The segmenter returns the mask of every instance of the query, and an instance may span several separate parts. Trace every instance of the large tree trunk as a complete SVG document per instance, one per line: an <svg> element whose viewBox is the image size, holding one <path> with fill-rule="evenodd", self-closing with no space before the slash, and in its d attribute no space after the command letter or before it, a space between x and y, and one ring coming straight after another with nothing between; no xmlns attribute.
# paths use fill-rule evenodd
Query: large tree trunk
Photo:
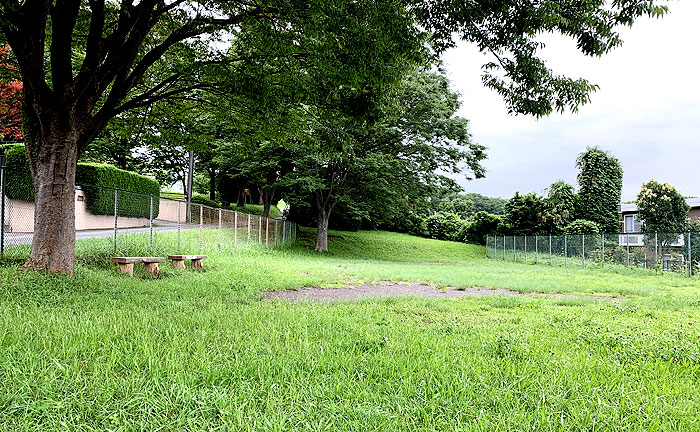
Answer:
<svg viewBox="0 0 700 432"><path fill-rule="evenodd" d="M316 251L323 252L328 252L328 231L329 221L331 210L328 205L322 205L318 210L318 221L317 238L315 248Z"/></svg>
<svg viewBox="0 0 700 432"><path fill-rule="evenodd" d="M27 137L27 149L35 192L35 206L34 229L30 255L23 268L37 270L44 270L52 273L72 275L74 270L75 242L75 176L79 149L78 134L53 127L40 138L30 133Z"/></svg>
<svg viewBox="0 0 700 432"><path fill-rule="evenodd" d="M271 203L274 197L274 189L265 187L261 189L261 199L263 202L263 217L268 218L270 213Z"/></svg>
<svg viewBox="0 0 700 432"><path fill-rule="evenodd" d="M245 187L244 185L237 185L237 201L236 203L237 207L244 207L246 202Z"/></svg>

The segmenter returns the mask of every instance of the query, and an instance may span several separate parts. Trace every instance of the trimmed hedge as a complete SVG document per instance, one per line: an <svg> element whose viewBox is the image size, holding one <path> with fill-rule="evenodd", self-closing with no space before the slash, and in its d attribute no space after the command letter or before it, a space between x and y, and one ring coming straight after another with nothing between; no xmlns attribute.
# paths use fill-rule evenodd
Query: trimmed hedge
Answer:
<svg viewBox="0 0 700 432"><path fill-rule="evenodd" d="M138 194L151 195L155 197L160 197L160 186L158 182L151 178L104 164L78 163L76 177L76 185L80 185L84 191L87 208L94 215L114 215L114 188L121 189L118 204L118 215L124 217L134 217L149 218L150 197ZM5 150L6 160L6 194L8 198L30 202L35 202L34 189L24 144L11 144L2 146ZM157 217L159 210L159 199L154 199L153 217Z"/></svg>
<svg viewBox="0 0 700 432"><path fill-rule="evenodd" d="M80 163L78 167L76 178L76 184L81 185L85 194L86 204L91 213L97 215L114 215L114 190L109 188L120 189L118 200L118 215L124 217L149 218L150 195L156 197L153 201L153 218L157 217L159 210L160 185L157 181L151 178L127 171L105 164Z"/></svg>
<svg viewBox="0 0 700 432"><path fill-rule="evenodd" d="M6 194L9 199L31 202L35 201L34 189L30 170L25 148L23 144L9 144L1 146L5 151L7 168L5 173L6 189Z"/></svg>

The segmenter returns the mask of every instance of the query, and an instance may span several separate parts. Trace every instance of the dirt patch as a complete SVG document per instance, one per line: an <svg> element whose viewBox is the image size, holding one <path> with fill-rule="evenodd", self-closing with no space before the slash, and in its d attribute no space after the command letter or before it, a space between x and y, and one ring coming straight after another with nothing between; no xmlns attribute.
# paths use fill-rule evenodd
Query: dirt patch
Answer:
<svg viewBox="0 0 700 432"><path fill-rule="evenodd" d="M353 300L365 298L419 296L430 298L453 298L502 295L511 296L550 296L556 298L579 299L589 299L607 301L620 301L623 297L566 294L562 293L537 293L525 294L506 289L492 289L484 287L473 287L461 290L451 287L439 289L433 285L414 283L387 283L364 284L350 287L336 288L305 287L298 290L281 290L264 292L265 298L269 300L310 301L332 301Z"/></svg>

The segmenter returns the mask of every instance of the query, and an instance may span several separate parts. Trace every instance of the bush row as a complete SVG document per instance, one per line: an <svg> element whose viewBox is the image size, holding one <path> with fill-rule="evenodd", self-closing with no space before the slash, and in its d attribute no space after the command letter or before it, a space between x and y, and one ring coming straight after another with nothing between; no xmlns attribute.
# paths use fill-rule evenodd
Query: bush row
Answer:
<svg viewBox="0 0 700 432"><path fill-rule="evenodd" d="M124 217L135 217L148 218L151 213L149 208L151 201L150 196L158 197L160 193L160 186L158 182L151 178L104 164L79 163L76 172L76 185L80 185L84 191L87 208L94 215L114 215L114 189L122 189L118 196L118 215ZM34 202L35 198L33 185L27 157L23 143L5 146L7 173L7 182L6 195L11 199ZM153 202L153 218L158 215L160 201L156 198Z"/></svg>
<svg viewBox="0 0 700 432"><path fill-rule="evenodd" d="M243 207L236 206L235 204L230 205L230 209L243 213L245 213L253 215L262 216L263 212L263 206L261 205L248 204ZM281 217L281 212L279 208L275 205L270 206L269 218L276 218Z"/></svg>
<svg viewBox="0 0 700 432"><path fill-rule="evenodd" d="M505 235L513 235L514 231L501 216L481 211L465 220L455 213L439 213L427 217L412 224L411 234L436 239L485 245L487 236L496 234ZM596 223L585 220L577 220L567 225L563 232L570 234L591 234L600 232L600 228Z"/></svg>

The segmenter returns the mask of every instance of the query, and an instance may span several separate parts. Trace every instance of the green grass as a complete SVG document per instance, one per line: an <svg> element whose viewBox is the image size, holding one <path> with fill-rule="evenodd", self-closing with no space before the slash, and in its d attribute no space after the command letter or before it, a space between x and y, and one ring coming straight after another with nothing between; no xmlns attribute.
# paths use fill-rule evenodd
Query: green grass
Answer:
<svg viewBox="0 0 700 432"><path fill-rule="evenodd" d="M700 323L700 280L674 275L656 275L636 269L555 268L487 260L481 247L381 232L331 233L329 254L319 255L310 250L314 232L302 229L298 246L270 249L245 245L209 255L207 273L181 272L163 266L161 279L149 280L141 269L130 279L101 261L108 255L92 241L84 243L75 279L18 272L15 265L0 266L0 430L333 430L472 430L476 431L525 430L697 430L700 405ZM446 299L403 298L322 304L261 301L261 290L310 286L334 286L371 280L417 280L461 287L482 286L520 290L624 295L628 299L615 303L586 299L559 299L541 296Z"/></svg>

